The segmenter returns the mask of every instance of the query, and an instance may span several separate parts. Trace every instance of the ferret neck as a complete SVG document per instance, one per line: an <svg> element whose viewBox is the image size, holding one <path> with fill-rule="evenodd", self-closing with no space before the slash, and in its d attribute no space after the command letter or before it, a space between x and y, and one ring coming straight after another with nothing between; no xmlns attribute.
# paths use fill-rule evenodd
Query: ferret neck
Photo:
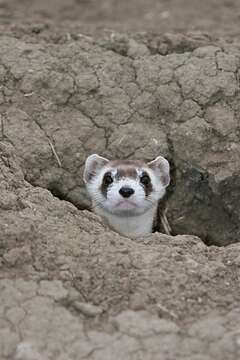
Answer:
<svg viewBox="0 0 240 360"><path fill-rule="evenodd" d="M154 218L156 214L157 209L157 205L151 208L144 213L140 215L132 216L120 216L109 213L103 209L95 207L95 212L102 216L107 222L112 229L116 231L125 236L133 238L149 235L152 233L153 224Z"/></svg>

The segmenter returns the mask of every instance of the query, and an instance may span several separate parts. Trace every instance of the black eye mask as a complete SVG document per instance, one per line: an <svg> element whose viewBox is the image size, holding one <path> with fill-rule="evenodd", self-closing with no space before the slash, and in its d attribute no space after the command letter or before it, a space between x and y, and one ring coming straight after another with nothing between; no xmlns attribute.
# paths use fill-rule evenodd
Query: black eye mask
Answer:
<svg viewBox="0 0 240 360"><path fill-rule="evenodd" d="M109 186L113 183L113 179L111 173L112 172L106 172L103 177L102 183L101 186L101 191L104 197L107 197L107 191Z"/></svg>
<svg viewBox="0 0 240 360"><path fill-rule="evenodd" d="M147 172L143 172L143 173L140 178L140 183L143 187L145 191L145 195L147 196L151 193L153 189L152 185L151 180Z"/></svg>

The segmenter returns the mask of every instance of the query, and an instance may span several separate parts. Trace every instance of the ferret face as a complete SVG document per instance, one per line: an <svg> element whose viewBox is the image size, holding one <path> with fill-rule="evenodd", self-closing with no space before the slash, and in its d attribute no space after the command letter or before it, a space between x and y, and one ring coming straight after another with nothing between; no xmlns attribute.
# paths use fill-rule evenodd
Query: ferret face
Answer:
<svg viewBox="0 0 240 360"><path fill-rule="evenodd" d="M124 216L138 215L142 214L152 207L156 205L158 201L165 193L165 189L169 183L170 179L169 174L169 165L166 159L159 157L147 164L139 161L131 161L127 160L123 161L118 160L110 161L95 154L87 158L85 166L84 176L84 180L87 186L88 191L93 201L93 205L115 215Z"/></svg>

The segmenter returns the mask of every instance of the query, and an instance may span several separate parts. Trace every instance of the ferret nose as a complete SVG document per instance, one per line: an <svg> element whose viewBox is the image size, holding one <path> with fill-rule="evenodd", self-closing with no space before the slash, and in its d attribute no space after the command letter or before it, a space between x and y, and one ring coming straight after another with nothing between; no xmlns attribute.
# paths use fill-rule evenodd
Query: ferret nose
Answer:
<svg viewBox="0 0 240 360"><path fill-rule="evenodd" d="M119 193L125 198L129 198L133 193L134 195L134 190L132 188L126 187L122 187L119 191Z"/></svg>

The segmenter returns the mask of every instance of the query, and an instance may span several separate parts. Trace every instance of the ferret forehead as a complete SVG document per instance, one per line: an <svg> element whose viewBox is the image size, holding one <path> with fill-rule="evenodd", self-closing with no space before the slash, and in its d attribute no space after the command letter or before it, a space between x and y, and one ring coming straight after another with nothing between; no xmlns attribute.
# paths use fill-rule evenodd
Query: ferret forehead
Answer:
<svg viewBox="0 0 240 360"><path fill-rule="evenodd" d="M117 180L121 179L122 178L128 178L137 179L137 178L139 175L139 167L143 165L142 164L140 161L122 160L115 160L110 162L109 166L111 166L113 175L114 175Z"/></svg>
<svg viewBox="0 0 240 360"><path fill-rule="evenodd" d="M133 167L137 168L142 167L146 164L143 161L139 160L111 160L108 165L114 168L123 167Z"/></svg>

